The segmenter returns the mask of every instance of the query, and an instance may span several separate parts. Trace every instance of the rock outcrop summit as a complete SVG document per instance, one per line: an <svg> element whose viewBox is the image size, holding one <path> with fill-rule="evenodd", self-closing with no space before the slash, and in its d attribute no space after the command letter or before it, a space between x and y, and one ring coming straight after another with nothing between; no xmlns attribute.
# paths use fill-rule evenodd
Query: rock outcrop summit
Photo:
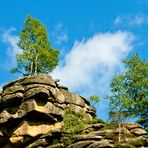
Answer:
<svg viewBox="0 0 148 148"><path fill-rule="evenodd" d="M65 144L62 140L63 136L61 129L63 125L63 116L66 109L68 109L75 113L83 112L84 118L92 120L96 117L96 112L94 107L90 105L90 102L86 99L77 94L70 92L67 87L59 85L59 80L55 80L51 77L47 75L41 74L39 75L22 77L3 86L3 90L0 94L0 148L40 148L62 148L66 147L71 148L83 148L112 147L116 147L115 140L113 137L117 137L119 133L119 129L107 129L105 123L92 123L87 125L86 128L79 132L74 136L72 138L71 142ZM122 146L129 147L137 147L147 146L148 142L148 137L147 133L139 124L129 123L124 123L122 126L121 134L125 133L133 136L124 139Z"/></svg>

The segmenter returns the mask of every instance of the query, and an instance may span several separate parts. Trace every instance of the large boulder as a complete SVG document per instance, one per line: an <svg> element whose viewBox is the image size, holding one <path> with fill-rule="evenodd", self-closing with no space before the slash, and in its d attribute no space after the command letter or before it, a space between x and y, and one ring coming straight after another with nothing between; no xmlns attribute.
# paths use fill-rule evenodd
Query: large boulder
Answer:
<svg viewBox="0 0 148 148"><path fill-rule="evenodd" d="M22 77L3 86L3 90L0 93L0 148L43 148L86 148L113 147L137 147L148 146L148 137L147 133L141 126L141 125L130 122L121 124L121 128L109 128L107 124L102 122L96 122L96 120L93 120L96 115L96 111L94 107L90 105L90 102L85 98L79 95L69 91L68 88L59 84L59 80L55 80L50 76L42 74L38 74L40 75ZM85 126L79 126L83 128L78 128L75 133L71 133L63 131L63 127L64 123L63 120L64 114L67 109L74 114L78 114L79 113L83 114L82 123L88 119L89 123L84 123ZM121 138L120 144L118 139L120 133ZM75 121L76 124L80 124L80 122Z"/></svg>
<svg viewBox="0 0 148 148"><path fill-rule="evenodd" d="M1 131L0 140L0 147L10 145L13 147L20 147L29 144L34 141L33 139L54 131L60 130L62 123L63 114L65 109L70 109L75 112L82 112L91 119L95 116L95 110L86 100L88 99L83 98L77 94L70 92L66 87L59 85L57 80L55 80L50 76L42 74L38 74L40 75L22 77L3 86L3 90L0 94L0 133ZM92 113L93 110L93 115Z"/></svg>

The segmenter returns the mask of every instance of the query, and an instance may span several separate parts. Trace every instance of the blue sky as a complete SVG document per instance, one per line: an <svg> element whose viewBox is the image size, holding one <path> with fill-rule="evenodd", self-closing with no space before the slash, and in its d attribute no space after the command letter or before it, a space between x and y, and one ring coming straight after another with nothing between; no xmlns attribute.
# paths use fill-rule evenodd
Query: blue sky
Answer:
<svg viewBox="0 0 148 148"><path fill-rule="evenodd" d="M137 51L141 59L148 61L148 55L148 0L123 0L125 1L117 0L78 0L80 1L72 0L23 0L20 1L16 0L6 0L1 2L0 9L0 86L21 76L17 74L10 74L8 70L16 65L15 54L19 52L17 45L16 45L19 39L18 35L21 31L23 27L23 23L27 15L31 14L35 18L40 20L47 28L49 37L53 47L60 50L60 61L59 66L55 69L51 75L55 78L60 78L62 84L66 85L73 91L87 97L91 95L97 95L103 98L104 96L109 94L109 85L112 79L113 75L124 71L124 67L121 62L123 58L129 57ZM96 107L98 111L97 112L98 117L107 120L107 102L103 99Z"/></svg>

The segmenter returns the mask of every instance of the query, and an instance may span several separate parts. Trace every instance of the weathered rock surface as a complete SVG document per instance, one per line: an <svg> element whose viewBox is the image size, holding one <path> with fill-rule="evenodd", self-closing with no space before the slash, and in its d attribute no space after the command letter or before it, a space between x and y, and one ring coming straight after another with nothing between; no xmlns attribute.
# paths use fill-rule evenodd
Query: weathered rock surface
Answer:
<svg viewBox="0 0 148 148"><path fill-rule="evenodd" d="M61 129L63 123L63 115L65 109L69 109L75 112L83 112L85 118L93 119L96 115L95 108L91 106L88 100L82 97L77 94L70 92L67 87L58 84L59 80L54 80L52 77L42 74L34 76L25 77L18 79L7 84L3 86L2 92L0 92L0 148L24 148L22 147L31 148L66 148L64 147L73 148L84 148L115 147L119 147L119 145L122 147L148 147L148 138L147 133L139 124L131 123L124 123L121 125L121 129L116 128L112 129L107 129L105 123L100 123L90 124L76 134L72 136L67 133L67 138ZM119 132L120 130L121 134L121 143L116 143L118 138ZM67 142L64 141L65 137Z"/></svg>
<svg viewBox="0 0 148 148"><path fill-rule="evenodd" d="M28 77L24 77L17 80L11 82L3 86L3 90L0 94L0 147L6 147L7 145L11 145L8 147L18 147L30 145L33 141L37 139L41 136L54 131L59 131L62 125L62 116L64 113L64 109L69 108L76 112L83 111L86 115L86 116L91 118L95 117L95 109L90 106L89 102L86 103L86 99L83 98L76 94L69 92L66 87L61 87L58 83L57 85L57 80L52 79L52 77L43 74L41 75L32 76ZM43 142L46 139L42 139L42 145L48 145L48 142ZM94 112L90 114L89 112Z"/></svg>

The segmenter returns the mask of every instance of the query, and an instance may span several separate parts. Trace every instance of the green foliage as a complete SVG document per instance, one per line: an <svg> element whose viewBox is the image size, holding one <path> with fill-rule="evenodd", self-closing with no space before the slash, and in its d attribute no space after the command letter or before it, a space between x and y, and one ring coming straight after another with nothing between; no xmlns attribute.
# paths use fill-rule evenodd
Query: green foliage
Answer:
<svg viewBox="0 0 148 148"><path fill-rule="evenodd" d="M144 142L144 141L145 140L141 139L136 138L138 139L135 138L134 140L128 141L129 144L139 147L145 145Z"/></svg>
<svg viewBox="0 0 148 148"><path fill-rule="evenodd" d="M11 70L12 73L22 73L25 75L33 75L39 73L46 73L50 72L57 66L58 62L58 57L59 51L54 49L51 47L51 43L48 40L47 31L43 24L39 21L35 19L30 16L28 16L24 23L24 28L20 34L19 37L20 41L19 39L18 47L20 48L20 53L16 54L17 63L17 67L12 69Z"/></svg>
<svg viewBox="0 0 148 148"><path fill-rule="evenodd" d="M62 131L66 133L76 133L83 130L88 124L102 123L106 123L103 120L95 118L93 119L87 119L84 117L84 113L80 113L82 112L78 113L74 112L68 109L66 109L64 114L63 117L63 124Z"/></svg>
<svg viewBox="0 0 148 148"><path fill-rule="evenodd" d="M89 119L85 120L85 123L90 124L101 123L106 124L103 120L98 118L93 118L95 119L87 120Z"/></svg>
<svg viewBox="0 0 148 148"><path fill-rule="evenodd" d="M73 135L65 135L67 136L63 137L62 142L63 142L65 147L66 147L73 143L74 142L73 139Z"/></svg>
<svg viewBox="0 0 148 148"><path fill-rule="evenodd" d="M73 143L74 142L73 139L74 136L79 133L87 127L87 125L92 124L99 123L103 123L105 122L100 119L95 119L97 118L91 119L87 119L84 117L84 113L81 112L79 113L74 112L68 109L66 109L64 114L63 117L63 126L61 131L63 132L63 137L62 142L63 142L65 146L67 146Z"/></svg>
<svg viewBox="0 0 148 148"><path fill-rule="evenodd" d="M120 76L114 76L113 80L110 86L111 86L111 90L113 93L113 95L111 96L107 96L107 98L108 98L110 102L109 103L109 117L111 120L112 124L117 125L125 120L128 115L129 112L128 111L126 108L130 103L128 99L128 94L125 94L124 85L125 84L121 83L123 79L123 74L118 75Z"/></svg>
<svg viewBox="0 0 148 148"><path fill-rule="evenodd" d="M85 119L83 114L82 113L78 113L71 111L67 109L66 111L65 109L65 114L63 116L63 126L62 131L68 133L75 133L84 129L85 125L84 121Z"/></svg>
<svg viewBox="0 0 148 148"><path fill-rule="evenodd" d="M85 125L84 120L85 120L84 118L84 114L82 113L77 113L72 111L68 109L66 109L64 114L63 117L63 126L61 131L64 133L65 133L63 138L62 140L65 146L66 146L70 145L73 141L73 138L76 133L84 129Z"/></svg>
<svg viewBox="0 0 148 148"><path fill-rule="evenodd" d="M55 138L54 140L53 138L52 144L58 144L59 142L59 140Z"/></svg>
<svg viewBox="0 0 148 148"><path fill-rule="evenodd" d="M110 102L109 103L109 110L110 110L109 114L111 119L118 119L116 120L120 122L122 121L127 117L139 117L139 123L143 125L146 128L148 128L148 62L143 61L139 58L137 54L131 57L131 59L127 59L123 61L127 69L127 71L121 74L115 76L111 84L111 89L113 94L112 96L108 96Z"/></svg>
<svg viewBox="0 0 148 148"><path fill-rule="evenodd" d="M105 125L102 129L102 130L109 129L117 129L118 128L117 125L113 124L111 123L113 122L108 122L110 123L105 123Z"/></svg>
<svg viewBox="0 0 148 148"><path fill-rule="evenodd" d="M94 104L99 102L100 101L100 97L96 96L90 96L89 100L91 100L89 101L93 103L93 106Z"/></svg>

